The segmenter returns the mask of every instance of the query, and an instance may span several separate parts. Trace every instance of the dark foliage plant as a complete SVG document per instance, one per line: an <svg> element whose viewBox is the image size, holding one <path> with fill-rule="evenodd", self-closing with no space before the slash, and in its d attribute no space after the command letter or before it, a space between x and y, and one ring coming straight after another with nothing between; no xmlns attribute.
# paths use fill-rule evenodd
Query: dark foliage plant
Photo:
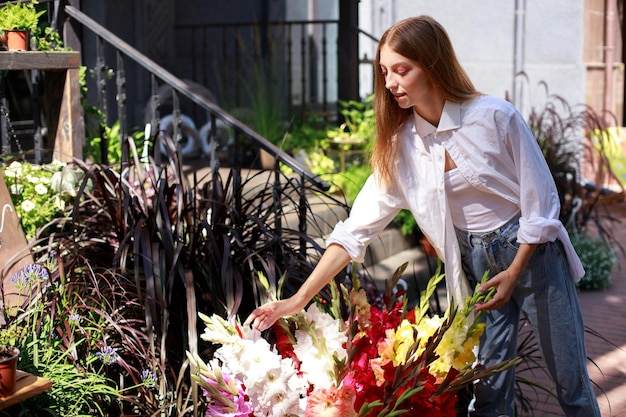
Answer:
<svg viewBox="0 0 626 417"><path fill-rule="evenodd" d="M265 301L267 295L259 280L260 272L266 278L273 292L287 296L295 291L310 272L322 251L320 238L347 208L340 200L323 195L297 177L287 177L278 170L255 172L243 179L236 170L222 169L209 173L207 177L188 180L172 142L168 142L169 156L162 165L140 158L129 140L130 163L111 166L79 164L84 172L82 183L67 217L57 218L37 236L45 250L56 249L61 255L65 275L93 302L99 300L98 312L109 320L110 327L101 329L115 346L127 369L114 369L106 375L117 383L124 394L110 404L106 416L133 413L151 415L158 412L185 413L191 410L194 393L186 374L186 353L212 349L198 338L197 313L246 316L257 305ZM146 368L158 375L159 383L152 388L137 387L136 371ZM313 205L323 205L331 215L327 218L313 215ZM123 312L123 317L110 315L109 310Z"/></svg>
<svg viewBox="0 0 626 417"><path fill-rule="evenodd" d="M586 230L591 222L603 238L613 244L617 244L611 233L611 226L613 220L607 210L608 204L614 201L623 200L625 194L605 189L604 184L614 178L610 163L606 156L605 148L610 145L611 139L608 128L616 120L612 115L600 114L587 105L572 106L560 96L549 95L543 106L533 108L527 120L530 128L539 143L556 185L561 205L560 219L570 231Z"/></svg>
<svg viewBox="0 0 626 417"><path fill-rule="evenodd" d="M582 190L579 184L581 177L580 157L581 151L580 139L585 122L585 113L578 114L561 97L555 97L546 102L542 109L533 108L528 118L528 124L542 151L557 187L561 205L561 221L567 223L573 214L575 217L573 202L578 198L582 198Z"/></svg>

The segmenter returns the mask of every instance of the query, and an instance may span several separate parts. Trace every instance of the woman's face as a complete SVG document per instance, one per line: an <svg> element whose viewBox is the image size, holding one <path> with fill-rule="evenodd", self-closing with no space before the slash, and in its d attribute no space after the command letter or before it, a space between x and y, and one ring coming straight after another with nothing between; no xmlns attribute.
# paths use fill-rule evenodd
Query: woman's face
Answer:
<svg viewBox="0 0 626 417"><path fill-rule="evenodd" d="M432 102L433 94L437 94L432 83L419 63L395 52L389 46L383 45L380 51L380 69L383 75L385 82L385 87L391 92L399 106L404 109L415 107L418 108L429 105Z"/></svg>

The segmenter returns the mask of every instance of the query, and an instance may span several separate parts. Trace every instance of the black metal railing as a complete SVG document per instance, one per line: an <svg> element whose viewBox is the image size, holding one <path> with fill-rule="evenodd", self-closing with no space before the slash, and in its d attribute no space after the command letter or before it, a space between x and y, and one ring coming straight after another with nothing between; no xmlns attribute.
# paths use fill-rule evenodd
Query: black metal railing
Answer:
<svg viewBox="0 0 626 417"><path fill-rule="evenodd" d="M268 153L322 190L328 190L330 185L309 171L291 156L238 120L219 106L202 95L196 92L185 82L179 79L99 24L88 16L72 6L66 6L66 13L72 18L82 24L84 29L92 32L97 36L98 60L94 73L99 74L98 79L99 93L102 95L106 94L106 82L104 74L111 68L104 61L103 44L107 43L115 48L117 57L117 69L114 73L116 77L118 113L120 117L120 137L125 137L128 131L127 126L124 126L125 102L126 97L124 64L127 58L132 60L150 73L153 87L153 96L156 96L156 90L160 81L169 85L174 89L177 95L185 96L209 113L214 120L218 119L225 123L236 132L236 135L244 135ZM158 103L154 102L151 125L158 126ZM217 168L217 161L212 157L211 168ZM105 100L102 96L101 105L105 107Z"/></svg>
<svg viewBox="0 0 626 417"><path fill-rule="evenodd" d="M324 191L329 190L330 185L306 169L301 163L217 105L195 89L188 83L176 77L82 12L71 6L66 6L65 11L68 16L81 24L84 31L91 31L96 37L97 61L92 73L96 74L100 110L104 110L107 104L107 90L109 74L114 73L116 89L115 97L120 128L120 138L125 138L129 135L125 116L127 112L126 103L127 97L125 71L127 60L132 60L150 74L152 96L149 107L149 129L156 140L160 126L158 90L161 85L166 84L172 87L172 98L173 114L176 120L173 124L173 138L181 137L180 116L180 98L187 98L206 112L214 127L218 120L228 126L234 133L235 156L241 153L243 139L273 156L276 160L275 167L277 171L278 161L291 168L300 178L299 184L302 188L300 205L306 206L305 185ZM220 162L215 153L217 138L217 129L212 127L209 137L211 151L208 162L212 170L219 169ZM235 165L231 168L235 170L233 185L233 195L240 195L241 190L242 167L240 158L234 158ZM115 70L105 61L105 46L114 48L116 57ZM305 232L306 224L305 219L299 219L301 232ZM127 150L122 156L122 161L128 161ZM155 159L159 153L155 150ZM280 180L276 174L276 181Z"/></svg>

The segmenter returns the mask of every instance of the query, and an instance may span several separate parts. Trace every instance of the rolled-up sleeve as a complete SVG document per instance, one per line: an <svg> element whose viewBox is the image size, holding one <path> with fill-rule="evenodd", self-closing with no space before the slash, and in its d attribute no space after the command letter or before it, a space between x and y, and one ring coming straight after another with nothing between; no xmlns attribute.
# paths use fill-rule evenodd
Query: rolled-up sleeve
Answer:
<svg viewBox="0 0 626 417"><path fill-rule="evenodd" d="M401 199L390 193L381 190L378 186L375 176L371 175L359 193L353 204L348 218L344 221L339 221L326 241L327 246L333 243L338 244L345 248L352 260L363 263L368 244L395 218L401 207Z"/></svg>
<svg viewBox="0 0 626 417"><path fill-rule="evenodd" d="M515 174L519 182L519 202L521 213L520 228L518 234L518 240L522 243L537 244L555 240L560 233L563 226L558 218L560 211L560 203L557 190L551 173L539 146L531 131L519 113L515 112L510 117L506 132L508 147L512 155L517 172Z"/></svg>
<svg viewBox="0 0 626 417"><path fill-rule="evenodd" d="M573 247L566 229L559 218L560 210L560 203L557 189L547 163L531 131L520 115L516 114L510 120L508 136L518 170L517 174L520 184L520 200L521 214L518 238L519 243L538 244L560 240L562 243L568 259L573 280L577 282L585 273L583 266ZM514 142L511 138L518 138L518 143Z"/></svg>

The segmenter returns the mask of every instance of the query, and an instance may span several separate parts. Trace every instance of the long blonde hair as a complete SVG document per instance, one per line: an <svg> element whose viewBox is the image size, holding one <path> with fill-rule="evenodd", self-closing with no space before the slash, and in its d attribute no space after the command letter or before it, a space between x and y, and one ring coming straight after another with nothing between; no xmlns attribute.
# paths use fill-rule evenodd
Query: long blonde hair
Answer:
<svg viewBox="0 0 626 417"><path fill-rule="evenodd" d="M391 27L384 33L379 43L375 59L374 104L377 137L371 157L372 168L378 171L383 186L391 185L395 172L395 161L397 154L397 142L392 139L413 112L412 108L403 109L398 106L392 95L385 86L385 79L380 67L380 51L383 46L387 46L397 53L419 63L440 95L448 101L462 102L480 95L459 63L447 33L439 23L429 16L419 16L402 20Z"/></svg>

